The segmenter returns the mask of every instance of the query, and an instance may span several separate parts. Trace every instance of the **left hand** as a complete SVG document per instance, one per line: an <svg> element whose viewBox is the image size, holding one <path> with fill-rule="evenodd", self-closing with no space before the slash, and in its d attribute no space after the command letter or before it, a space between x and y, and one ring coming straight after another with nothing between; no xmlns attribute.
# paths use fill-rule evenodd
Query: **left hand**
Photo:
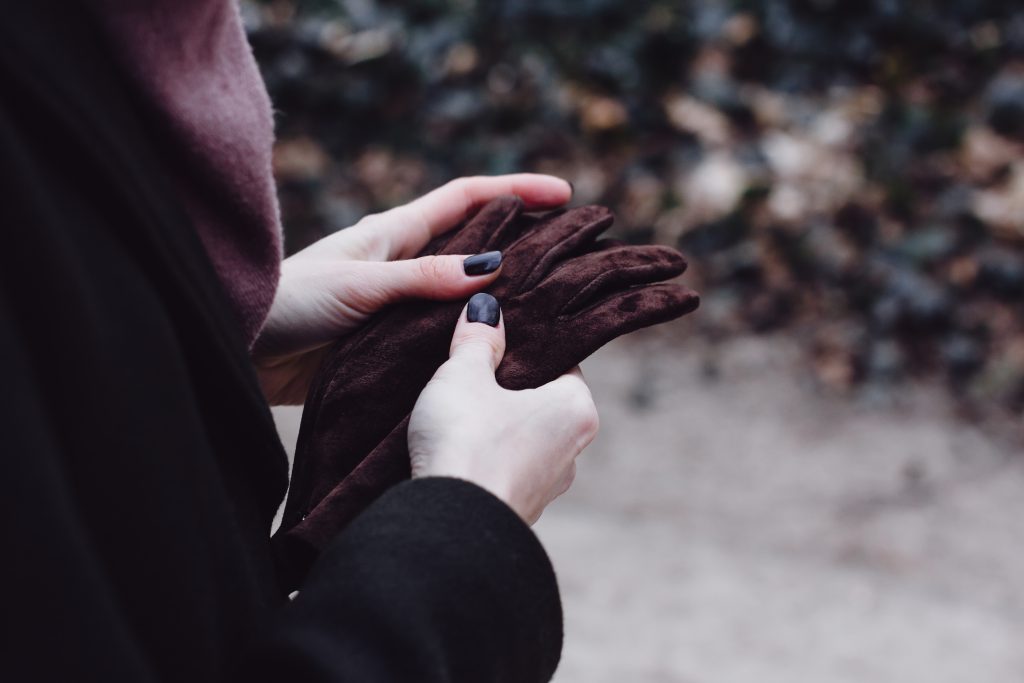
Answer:
<svg viewBox="0 0 1024 683"><path fill-rule="evenodd" d="M462 262L470 254L414 257L433 237L450 230L489 201L501 195L519 195L527 209L557 208L570 200L572 191L568 182L549 175L517 174L491 177L459 178L405 205L363 218L355 225L328 236L283 261L280 282L269 315L253 347L253 358L263 390L271 404L301 404L328 344L342 335L352 332L383 307L406 298L447 299L464 298L492 283L500 271L470 277L464 273Z"/></svg>

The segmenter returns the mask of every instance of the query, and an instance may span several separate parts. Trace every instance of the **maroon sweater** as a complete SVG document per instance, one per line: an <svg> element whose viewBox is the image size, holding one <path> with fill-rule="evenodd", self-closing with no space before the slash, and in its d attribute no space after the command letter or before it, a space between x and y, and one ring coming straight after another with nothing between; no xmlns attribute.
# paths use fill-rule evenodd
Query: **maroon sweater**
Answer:
<svg viewBox="0 0 1024 683"><path fill-rule="evenodd" d="M279 213L271 169L273 118L269 97L246 38L236 0L89 0L118 55L168 137L162 148L170 150L168 162L180 195L238 317L246 340L251 346L269 310L279 278L282 245Z"/></svg>

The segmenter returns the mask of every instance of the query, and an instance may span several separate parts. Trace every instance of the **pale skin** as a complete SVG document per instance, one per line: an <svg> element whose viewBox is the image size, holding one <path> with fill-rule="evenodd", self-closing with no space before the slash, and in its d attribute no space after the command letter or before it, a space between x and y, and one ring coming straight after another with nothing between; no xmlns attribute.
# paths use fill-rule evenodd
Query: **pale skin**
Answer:
<svg viewBox="0 0 1024 683"><path fill-rule="evenodd" d="M502 272L467 277L461 264L468 254L412 258L433 237L449 230L496 196L517 194L529 210L556 208L570 201L572 189L564 180L543 174L459 178L405 205L364 218L356 225L328 236L284 261L280 284L266 322L252 353L264 392L272 404L301 404L328 343L353 331L383 307L398 301L417 298L444 300L466 299L492 282ZM578 369L534 390L510 391L498 387L493 374L504 353L505 335L503 319L496 327L467 321L464 311L453 333L450 357L419 396L410 421L409 440L413 477L448 476L468 480L492 492L532 525L550 502L569 488L574 476L576 458L595 436L599 422L591 395Z"/></svg>

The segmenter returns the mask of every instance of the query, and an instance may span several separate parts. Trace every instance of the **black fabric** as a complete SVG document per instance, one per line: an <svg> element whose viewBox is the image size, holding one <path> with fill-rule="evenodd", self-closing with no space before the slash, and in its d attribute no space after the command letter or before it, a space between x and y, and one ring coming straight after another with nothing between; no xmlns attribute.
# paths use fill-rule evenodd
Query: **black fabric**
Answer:
<svg viewBox="0 0 1024 683"><path fill-rule="evenodd" d="M561 617L553 571L532 532L500 501L473 485L453 480L419 480L393 490L330 545L294 604L282 596L272 567L268 538L271 519L284 494L288 466L233 316L197 237L168 189L162 151L145 125L146 117L97 41L90 19L75 3L6 3L0 31L0 168L3 245L0 253L0 433L4 434L0 491L3 546L0 579L7 595L0 616L0 681L198 681L249 680L412 681L541 681L550 678L561 647Z"/></svg>
<svg viewBox="0 0 1024 683"><path fill-rule="evenodd" d="M432 478L402 483L386 493L329 546L308 577L283 626L273 664L275 673L300 672L302 680L330 681L346 680L336 661L357 662L364 681L536 681L549 679L557 664L562 638L560 604L550 587L548 560L532 532L512 510L478 486L453 479ZM363 590L345 592L344 599L325 605L322 597L345 589L338 577L361 582ZM328 640L316 634L343 630L349 638ZM522 659L509 661L508 652L533 653ZM509 627L509 622L536 625L537 630ZM367 555L367 548L388 550Z"/></svg>

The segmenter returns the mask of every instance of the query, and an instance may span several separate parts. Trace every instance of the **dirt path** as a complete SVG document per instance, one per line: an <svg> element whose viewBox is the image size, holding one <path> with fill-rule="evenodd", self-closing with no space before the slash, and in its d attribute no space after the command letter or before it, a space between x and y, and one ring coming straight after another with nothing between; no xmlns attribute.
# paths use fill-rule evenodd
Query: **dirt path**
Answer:
<svg viewBox="0 0 1024 683"><path fill-rule="evenodd" d="M574 490L550 508L536 528L553 557L564 594L567 637L557 683L771 683L1024 681L1024 460L978 431L953 420L937 392L909 391L902 406L866 406L820 397L800 381L792 351L780 340L745 340L718 347L716 377L706 372L706 351L691 350L652 333L615 342L583 365L602 412L602 434L582 458ZM293 430L294 414L281 414L285 439Z"/></svg>

